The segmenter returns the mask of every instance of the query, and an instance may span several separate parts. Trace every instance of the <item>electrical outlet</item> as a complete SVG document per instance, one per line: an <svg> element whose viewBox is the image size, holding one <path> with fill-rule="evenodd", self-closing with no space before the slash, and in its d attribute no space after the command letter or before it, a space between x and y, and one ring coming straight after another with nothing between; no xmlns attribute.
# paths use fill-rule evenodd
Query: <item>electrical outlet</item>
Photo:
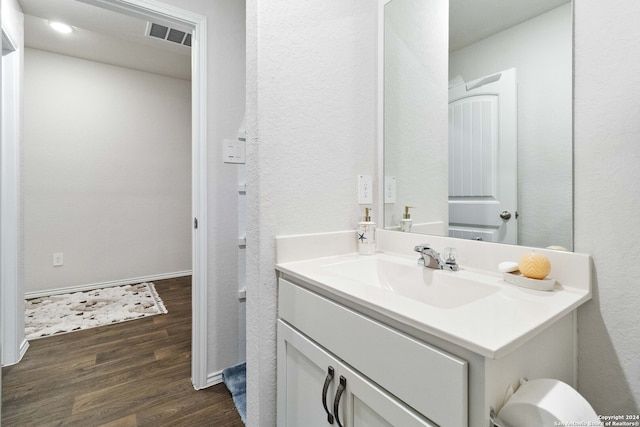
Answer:
<svg viewBox="0 0 640 427"><path fill-rule="evenodd" d="M63 266L64 261L63 258L63 253L53 253L53 266Z"/></svg>
<svg viewBox="0 0 640 427"><path fill-rule="evenodd" d="M372 182L372 175L358 175L358 204L373 204L372 189L373 189Z"/></svg>
<svg viewBox="0 0 640 427"><path fill-rule="evenodd" d="M396 176L386 176L384 182L384 203L396 203Z"/></svg>

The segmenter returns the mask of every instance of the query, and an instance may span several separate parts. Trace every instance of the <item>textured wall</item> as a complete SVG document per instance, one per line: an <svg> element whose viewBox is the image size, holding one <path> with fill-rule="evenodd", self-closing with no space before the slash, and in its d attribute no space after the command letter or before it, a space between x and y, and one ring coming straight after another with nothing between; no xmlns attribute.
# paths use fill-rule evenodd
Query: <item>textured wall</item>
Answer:
<svg viewBox="0 0 640 427"><path fill-rule="evenodd" d="M190 82L27 48L25 56L24 146L25 244L25 292L33 292L191 270L190 194L191 190L191 133ZM64 253L64 266L53 267L51 255L56 252Z"/></svg>
<svg viewBox="0 0 640 427"><path fill-rule="evenodd" d="M249 213L247 228L247 317L248 421L251 426L275 426L275 354L276 286L274 237L278 235L354 229L363 211L357 203L356 178L357 174L374 174L376 152L377 30L377 2L369 0L343 0L259 2L250 0L247 9L247 131L248 137L247 192Z"/></svg>
<svg viewBox="0 0 640 427"><path fill-rule="evenodd" d="M640 259L638 249L640 234L640 107L637 89L640 85L640 59L638 55L640 43L640 3L633 0L606 2L595 0L579 0L575 5L575 250L593 255L596 278L593 300L579 310L579 390L591 403L599 414L640 414Z"/></svg>
<svg viewBox="0 0 640 427"><path fill-rule="evenodd" d="M572 113L571 109L572 93L572 29L571 5L570 3L450 54L449 78L461 75L466 82L510 68L516 68L518 87L518 211L520 215L518 222L518 242L524 245L538 247L557 245L572 248L572 152L571 139Z"/></svg>
<svg viewBox="0 0 640 427"><path fill-rule="evenodd" d="M411 216L415 224L437 221L448 223L448 167L447 122L448 118L447 101L447 73L448 3L419 0L395 0L385 5L384 18L385 23L384 68L384 130L385 176L396 176L397 203L385 204L385 227L399 227L405 206L414 206Z"/></svg>

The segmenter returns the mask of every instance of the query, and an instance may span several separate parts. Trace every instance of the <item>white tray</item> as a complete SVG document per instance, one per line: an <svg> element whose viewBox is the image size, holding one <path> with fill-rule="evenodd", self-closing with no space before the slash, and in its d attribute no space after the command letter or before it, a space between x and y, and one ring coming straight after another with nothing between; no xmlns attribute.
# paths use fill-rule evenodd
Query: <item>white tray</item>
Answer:
<svg viewBox="0 0 640 427"><path fill-rule="evenodd" d="M529 278L523 275L519 272L514 272L510 273L504 273L503 278L505 282L518 286L536 290L545 291L552 291L556 282L555 279L548 277L544 279L535 279Z"/></svg>

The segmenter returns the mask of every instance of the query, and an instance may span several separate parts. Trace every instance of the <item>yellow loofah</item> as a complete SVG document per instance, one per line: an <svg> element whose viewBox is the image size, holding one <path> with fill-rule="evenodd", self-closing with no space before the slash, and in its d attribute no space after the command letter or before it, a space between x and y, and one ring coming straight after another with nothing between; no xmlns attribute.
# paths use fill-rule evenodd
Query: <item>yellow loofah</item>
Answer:
<svg viewBox="0 0 640 427"><path fill-rule="evenodd" d="M521 256L518 266L520 271L524 276L535 279L544 279L548 275L551 270L551 265L549 260L545 256L535 252L530 252Z"/></svg>

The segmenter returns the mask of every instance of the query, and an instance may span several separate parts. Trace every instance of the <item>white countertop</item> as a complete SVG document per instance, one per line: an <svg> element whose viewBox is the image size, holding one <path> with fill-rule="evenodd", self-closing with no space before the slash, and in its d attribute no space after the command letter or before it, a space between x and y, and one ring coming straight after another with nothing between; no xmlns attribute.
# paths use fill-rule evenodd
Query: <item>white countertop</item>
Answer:
<svg viewBox="0 0 640 427"><path fill-rule="evenodd" d="M540 291L521 288L504 282L500 273L482 270L487 282L496 287L498 291L455 307L439 307L412 299L384 289L370 286L362 281L345 278L327 271L323 266L333 263L375 257L382 260L415 265L417 258L390 252L382 252L371 256L348 254L277 263L276 269L282 274L306 283L308 288L330 297L335 294L339 301L356 310L368 309L408 326L440 338L488 358L497 359L509 353L591 298L589 287L568 285L566 279L552 291ZM475 271L461 264L461 271L455 274Z"/></svg>

